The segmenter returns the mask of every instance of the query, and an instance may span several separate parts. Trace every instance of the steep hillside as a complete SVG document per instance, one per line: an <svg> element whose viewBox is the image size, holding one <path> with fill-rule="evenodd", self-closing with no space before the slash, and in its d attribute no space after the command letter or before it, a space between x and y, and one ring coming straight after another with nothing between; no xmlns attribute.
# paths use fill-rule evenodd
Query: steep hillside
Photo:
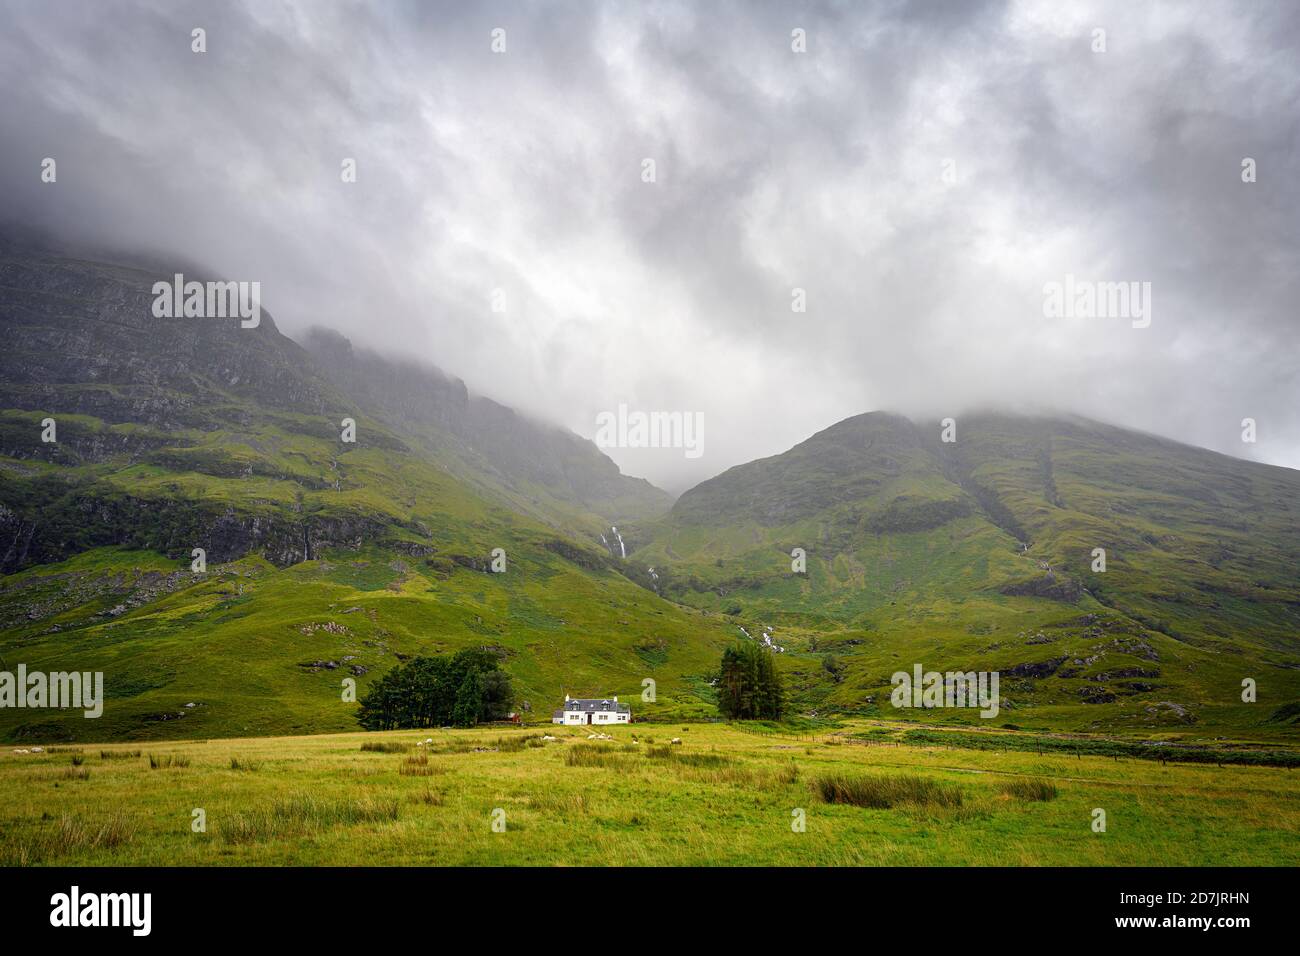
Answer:
<svg viewBox="0 0 1300 956"><path fill-rule="evenodd" d="M368 404L332 383L308 353L280 334L266 312L257 328L241 328L238 319L157 319L151 313L153 274L97 263L15 253L0 256L0 317L6 344L0 364L0 657L6 668L104 670L110 699L103 718L94 721L55 711L0 710L0 734L19 739L96 739L349 729L351 707L341 705L340 675L355 676L360 686L406 654L484 645L499 649L524 698L547 710L566 692L639 694L644 678L656 679L663 714L709 707L705 679L727 634L716 622L663 600L628 580L602 552L509 505L509 469L502 465L469 483L383 403ZM543 447L569 440L518 419L509 427ZM600 520L571 493L569 516L598 527ZM499 547L506 555L505 573L490 572L490 555ZM193 549L206 552L206 571L191 572ZM56 441L42 441L47 417L54 420ZM601 456L587 465L606 474L613 465ZM345 441L344 419L355 420L355 441Z"/></svg>
<svg viewBox="0 0 1300 956"><path fill-rule="evenodd" d="M654 569L658 591L678 601L727 613L751 635L766 631L790 653L824 652L823 668L834 680L822 702L843 708L882 703L892 671L920 662L928 669L1000 669L1009 705L1093 729L1212 723L1271 732L1287 721L1273 715L1300 694L1300 472L1247 462L1085 420L982 415L960 419L955 443L940 442L940 427L875 412L843 421L778 456L739 466L685 493L664 520L630 529L637 562ZM1248 676L1259 682L1260 703L1241 702L1241 681ZM807 692L815 699L822 694L821 675L804 671ZM806 574L791 569L794 548L806 551ZM1094 547L1106 551L1106 571L1092 571Z"/></svg>
<svg viewBox="0 0 1300 956"><path fill-rule="evenodd" d="M373 409L401 429L461 478L522 512L589 537L618 523L656 517L667 512L672 497L643 479L626 476L593 443L563 429L535 421L488 398L471 394L463 383L431 365L398 361L355 347L344 336L330 330L313 329L303 343L329 378L363 407Z"/></svg>
<svg viewBox="0 0 1300 956"><path fill-rule="evenodd" d="M310 335L304 349L280 334L268 313L254 329L233 320L154 318L151 272L2 248L0 253L0 573L0 668L103 670L110 701L99 721L57 711L0 710L0 736L24 740L146 738L349 729L352 707L340 699L343 678L365 683L406 655L471 646L495 647L533 709L547 711L564 693L637 695L647 677L657 682L658 702L639 706L640 716L712 715L712 679L722 645L746 637L776 645L796 713L844 712L989 726L971 710L900 711L888 706L889 676L898 669L997 670L1002 676L1000 725L1198 737L1297 737L1300 708L1300 475L1077 419L963 416L954 443L941 442L939 426L877 413L847 419L780 455L742 465L692 489L658 518L665 496L623 475L589 443L475 396L437 369L378 358L327 332ZM625 562L597 543L614 522L631 554ZM1243 679L1258 682L1258 703L1241 701ZM489 568L495 548L507 556L504 574ZM1092 571L1094 548L1106 550L1106 571ZM206 570L191 570L194 548L206 552Z"/></svg>

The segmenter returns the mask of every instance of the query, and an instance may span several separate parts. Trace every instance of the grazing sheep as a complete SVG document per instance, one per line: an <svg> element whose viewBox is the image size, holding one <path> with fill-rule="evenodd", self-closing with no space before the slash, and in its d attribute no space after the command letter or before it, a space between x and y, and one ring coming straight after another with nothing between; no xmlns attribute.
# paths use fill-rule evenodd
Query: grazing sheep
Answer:
<svg viewBox="0 0 1300 956"><path fill-rule="evenodd" d="M682 739L676 737L671 739L670 743L674 745L682 745Z"/></svg>
<svg viewBox="0 0 1300 956"><path fill-rule="evenodd" d="M14 752L16 754L28 754L31 752L27 749L15 749Z"/></svg>

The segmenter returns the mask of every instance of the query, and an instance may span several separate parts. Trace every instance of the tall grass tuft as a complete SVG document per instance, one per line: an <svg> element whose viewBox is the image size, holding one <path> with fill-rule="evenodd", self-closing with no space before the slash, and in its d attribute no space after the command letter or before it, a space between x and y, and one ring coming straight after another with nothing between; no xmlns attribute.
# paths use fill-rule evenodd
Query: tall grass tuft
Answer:
<svg viewBox="0 0 1300 956"><path fill-rule="evenodd" d="M431 764L427 755L423 753L418 753L406 757L399 767L399 775L408 776L429 776L443 772L444 768L436 764Z"/></svg>
<svg viewBox="0 0 1300 956"><path fill-rule="evenodd" d="M1046 802L1057 798L1059 794L1057 787L1052 781L1038 778L1022 778L1008 781L1002 784L1000 791L1014 798L1025 801L1037 801Z"/></svg>
<svg viewBox="0 0 1300 956"><path fill-rule="evenodd" d="M612 748L583 743L577 743L565 750L565 765L572 767L598 767L615 768L625 766L630 758L625 757Z"/></svg>
<svg viewBox="0 0 1300 956"><path fill-rule="evenodd" d="M405 753L411 749L409 744L392 741L366 741L361 744L360 751L365 752L394 753Z"/></svg>
<svg viewBox="0 0 1300 956"><path fill-rule="evenodd" d="M813 790L824 802L848 804L868 808L887 809L901 805L928 806L953 808L962 806L962 792L958 789L944 786L930 779L914 775L870 776L857 777L835 776L819 778L812 782Z"/></svg>
<svg viewBox="0 0 1300 956"><path fill-rule="evenodd" d="M135 822L119 809L102 822L90 823L68 816L62 817L55 838L56 846L65 853L83 849L110 849L127 844L133 839L137 829Z"/></svg>
<svg viewBox="0 0 1300 956"><path fill-rule="evenodd" d="M440 754L459 754L468 753L480 746L474 739L452 738L425 747L426 752Z"/></svg>
<svg viewBox="0 0 1300 956"><path fill-rule="evenodd" d="M721 767L730 763L731 759L725 755L714 753L687 753L671 745L646 747L645 754L649 759L663 760L687 766L698 767Z"/></svg>
<svg viewBox="0 0 1300 956"><path fill-rule="evenodd" d="M551 812L559 814L580 813L587 813L589 809L589 804L586 796L582 793L571 793L547 791L529 797L529 805L544 812Z"/></svg>
<svg viewBox="0 0 1300 956"><path fill-rule="evenodd" d="M119 759L138 759L142 754L142 750L126 751L112 751L100 750L100 759L104 761Z"/></svg>
<svg viewBox="0 0 1300 956"><path fill-rule="evenodd" d="M232 815L221 830L222 837L230 843L249 843L317 832L337 827L396 821L401 808L397 798L368 797L344 801L331 801L309 793L297 793L276 800L261 808Z"/></svg>
<svg viewBox="0 0 1300 956"><path fill-rule="evenodd" d="M128 844L134 839L137 829L135 821L119 809L102 821L89 821L73 816L62 816L55 827L26 835L14 844L0 845L0 865L28 866L89 851L109 850Z"/></svg>
<svg viewBox="0 0 1300 956"><path fill-rule="evenodd" d="M243 758L233 755L230 759L230 769L236 771L255 772L260 769L261 764L248 758Z"/></svg>
<svg viewBox="0 0 1300 956"><path fill-rule="evenodd" d="M191 764L191 760L190 756L171 754L157 755L149 754L150 769L188 768Z"/></svg>

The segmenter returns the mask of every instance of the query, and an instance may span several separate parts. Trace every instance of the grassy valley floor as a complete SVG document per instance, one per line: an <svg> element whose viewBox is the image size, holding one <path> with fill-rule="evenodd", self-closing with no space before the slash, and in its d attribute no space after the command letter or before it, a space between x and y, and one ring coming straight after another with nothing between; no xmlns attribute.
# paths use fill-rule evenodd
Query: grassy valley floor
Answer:
<svg viewBox="0 0 1300 956"><path fill-rule="evenodd" d="M609 730L609 740L590 740L586 728L536 727L71 746L22 753L9 746L0 755L0 863L7 865L961 865L1297 865L1300 861L1300 775L1281 767L1172 763L1107 756L915 745L904 736L881 740L881 723L862 723L808 735L743 724L636 725ZM1094 832L1098 809L1105 813L1105 832Z"/></svg>

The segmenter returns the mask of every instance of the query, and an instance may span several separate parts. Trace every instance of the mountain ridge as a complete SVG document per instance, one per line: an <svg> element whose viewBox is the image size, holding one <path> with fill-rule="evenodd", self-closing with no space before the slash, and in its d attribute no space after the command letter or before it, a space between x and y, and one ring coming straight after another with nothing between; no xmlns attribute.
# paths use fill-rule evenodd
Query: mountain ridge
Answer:
<svg viewBox="0 0 1300 956"><path fill-rule="evenodd" d="M649 674L659 683L658 711L687 717L711 707L703 677L726 641L723 625L639 586L595 544L605 517L587 511L576 482L567 499L545 500L523 475L514 489L501 480L511 464L468 481L464 462L422 434L349 396L305 350L279 332L269 311L256 328L241 328L238 320L158 319L151 314L150 274L109 264L7 250L0 254L0 319L8 344L0 363L0 662L23 661L31 670L102 670L108 699L102 721L87 721L59 712L0 710L0 735L17 740L122 739L341 731L353 727L352 707L342 705L338 680L346 673L362 694L372 677L408 656L487 646L503 658L524 700L544 708L567 693L636 695ZM512 439L522 432L543 446L584 447L509 417ZM557 480L578 476L590 458L575 458ZM535 513L513 506L512 496L537 496ZM41 441L47 417L57 425L54 442ZM590 449L605 476L614 464Z"/></svg>
<svg viewBox="0 0 1300 956"><path fill-rule="evenodd" d="M231 320L154 319L147 271L0 248L0 316L10 345L0 362L0 658L51 668L92 666L109 672L110 715L102 725L0 713L0 732L12 739L125 739L346 730L351 711L338 705L337 676L347 672L361 685L405 656L477 647L496 649L527 700L545 702L568 693L636 696L648 677L659 684L658 703L640 710L666 718L713 715L716 658L731 640L760 640L775 648L797 712L909 717L887 706L890 674L905 664L1002 672L1007 715L1062 731L1295 734L1288 710L1300 696L1299 473L1080 418L974 413L958 417L956 442L943 442L939 426L880 411L847 417L781 453L732 467L675 499L622 472L590 442L482 398L434 366L384 358L327 331L305 335L302 346L279 332L269 312L253 330ZM1262 707L1240 700L1242 678L1259 679ZM980 718L951 710L926 719L960 724ZM41 442L43 418L56 418L58 441ZM191 571L193 548L206 550L207 570ZM1108 552L1105 572L1090 569L1096 547ZM615 522L629 554L610 544ZM248 672L232 687L229 661Z"/></svg>
<svg viewBox="0 0 1300 956"><path fill-rule="evenodd" d="M321 348L315 354L279 332L272 314L263 310L260 326L231 333L216 320L157 320L150 312L154 274L133 268L45 254L26 256L0 246L0 287L4 290L10 346L0 360L0 408L29 412L57 410L66 418L59 443L34 443L30 425L20 426L11 419L0 425L0 452L10 458L44 460L60 455L97 457L121 449L147 456L165 445L173 449L201 447L203 436L234 422L283 413L319 419L293 425L323 436L345 418L354 418L373 444L409 450L415 443L432 452L446 451L442 464L480 491L548 524L594 537L603 525L666 510L671 498L642 479L628 478L591 443L559 427L536 422L490 400L466 393L463 384L426 365L405 380L423 390L441 379L450 395L460 388L463 406L475 416L458 430L413 429L409 415L388 423L369 416L394 411L394 402L359 403L317 363ZM389 381L405 366L371 357L378 380ZM247 467L275 472L277 466L243 461L206 463L213 469ZM477 452L464 441L464 430L475 427L489 450ZM332 476L291 473L293 480L310 484L332 481ZM454 415L454 396L446 411Z"/></svg>
<svg viewBox="0 0 1300 956"><path fill-rule="evenodd" d="M1240 697L1243 678L1269 682L1281 707L1299 690L1300 629L1300 473L1084 419L973 413L957 419L956 442L943 442L939 421L928 427L897 415L867 412L832 425L783 453L735 467L683 494L666 517L629 528L633 560L655 569L657 588L675 601L730 616L749 630L759 626L781 643L822 648L835 685L804 689L835 707L884 697L893 660L915 660L927 646L934 658L1021 676L1005 690L1012 707L1030 705L1040 712L1078 705L1112 704L1112 711L1086 727L1138 726L1176 712L1195 722L1214 709L1251 713ZM1152 667L1152 658L1178 664Z"/></svg>

